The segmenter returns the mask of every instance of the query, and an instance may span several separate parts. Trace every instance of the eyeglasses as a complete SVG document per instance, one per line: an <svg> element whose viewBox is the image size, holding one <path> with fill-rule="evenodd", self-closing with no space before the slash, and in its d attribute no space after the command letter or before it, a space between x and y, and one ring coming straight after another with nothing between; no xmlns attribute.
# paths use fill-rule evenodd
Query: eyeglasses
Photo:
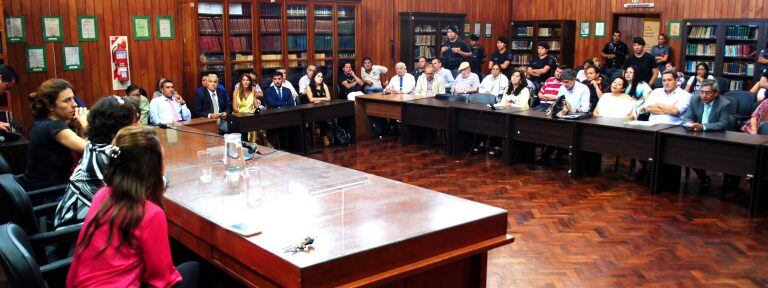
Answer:
<svg viewBox="0 0 768 288"><path fill-rule="evenodd" d="M700 90L700 94L705 95L714 95L715 93L715 91L708 91Z"/></svg>

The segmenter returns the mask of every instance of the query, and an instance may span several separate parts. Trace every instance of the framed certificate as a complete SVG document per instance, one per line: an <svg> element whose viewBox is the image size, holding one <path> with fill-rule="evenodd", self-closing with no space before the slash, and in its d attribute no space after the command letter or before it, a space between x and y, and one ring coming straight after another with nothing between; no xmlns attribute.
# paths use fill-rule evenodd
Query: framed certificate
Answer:
<svg viewBox="0 0 768 288"><path fill-rule="evenodd" d="M594 34L595 37L605 37L605 22L603 21L595 21Z"/></svg>
<svg viewBox="0 0 768 288"><path fill-rule="evenodd" d="M46 72L47 68L45 46L25 46L26 64L26 68L27 72Z"/></svg>
<svg viewBox="0 0 768 288"><path fill-rule="evenodd" d="M133 16L133 35L134 40L151 40L151 20L150 16Z"/></svg>
<svg viewBox="0 0 768 288"><path fill-rule="evenodd" d="M170 40L174 39L174 24L172 16L156 16L156 27L157 39L164 40Z"/></svg>
<svg viewBox="0 0 768 288"><path fill-rule="evenodd" d="M588 38L590 35L590 22L586 21L587 22L580 22L579 29L579 36L583 38Z"/></svg>
<svg viewBox="0 0 768 288"><path fill-rule="evenodd" d="M97 17L93 16L78 16L78 29L79 41L84 42L94 42L98 41L98 22Z"/></svg>
<svg viewBox="0 0 768 288"><path fill-rule="evenodd" d="M83 66L82 61L82 56L81 47L78 45L66 45L62 47L63 61L63 70L82 70Z"/></svg>
<svg viewBox="0 0 768 288"><path fill-rule="evenodd" d="M10 16L5 18L6 35L8 43L15 43L26 42L26 29L25 25L24 16Z"/></svg>
<svg viewBox="0 0 768 288"><path fill-rule="evenodd" d="M62 18L59 16L42 16L43 40L45 42L59 42L63 41L63 27Z"/></svg>

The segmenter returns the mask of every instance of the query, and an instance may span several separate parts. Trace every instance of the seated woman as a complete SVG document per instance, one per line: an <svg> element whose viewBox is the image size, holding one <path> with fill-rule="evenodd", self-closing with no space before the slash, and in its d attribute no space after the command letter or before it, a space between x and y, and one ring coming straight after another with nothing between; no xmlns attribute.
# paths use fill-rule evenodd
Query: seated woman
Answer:
<svg viewBox="0 0 768 288"><path fill-rule="evenodd" d="M517 107L527 109L529 108L530 91L525 83L527 83L526 77L524 73L516 69L511 75L509 84L502 97L501 103L502 103L506 106Z"/></svg>
<svg viewBox="0 0 768 288"><path fill-rule="evenodd" d="M612 83L610 87L610 93L604 93L598 102L593 114L595 116L626 119L635 119L633 113L636 101L630 96L624 93L628 82L622 77L617 77Z"/></svg>
<svg viewBox="0 0 768 288"><path fill-rule="evenodd" d="M586 85L589 89L590 93L590 107L595 107L600 98L603 94L603 91L607 90L609 85L608 82L603 79L598 68L594 66L590 66L584 69L587 77L582 83Z"/></svg>
<svg viewBox="0 0 768 288"><path fill-rule="evenodd" d="M251 73L246 73L241 76L240 82L235 87L233 94L232 108L233 113L254 113L263 106L261 106L261 102L258 98L257 92L253 87L260 87L252 84L254 79ZM267 138L264 130L257 131L251 131L244 135L245 140L251 142L258 143L265 146L272 147ZM258 94L263 95L260 89Z"/></svg>
<svg viewBox="0 0 768 288"><path fill-rule="evenodd" d="M324 76L322 71L316 71L311 78L311 83L307 87L305 92L310 103L319 103L324 102L331 101L331 94L327 85L323 82ZM318 128L320 131L315 133L322 135L323 146L327 147L330 146L331 130L328 123L334 120L330 120L326 122L322 122Z"/></svg>
<svg viewBox="0 0 768 288"><path fill-rule="evenodd" d="M750 92L756 95L756 101L760 102L766 99L766 95L768 90L768 76L761 76L761 79L756 83L753 86L750 90Z"/></svg>
<svg viewBox="0 0 768 288"><path fill-rule="evenodd" d="M103 176L107 171L109 157L107 152L111 148L110 144L117 133L123 127L138 124L140 117L138 105L132 98L105 97L97 101L88 115L89 128L87 134L88 138L85 151L70 179L64 195L57 207L54 220L54 229L82 223L91 205L91 201L95 192L104 185Z"/></svg>
<svg viewBox="0 0 768 288"><path fill-rule="evenodd" d="M696 75L690 77L686 83L685 90L693 95L691 97L699 97L699 93L701 85L701 82L705 79L714 79L714 77L710 75L709 68L709 64L702 62L696 65Z"/></svg>
<svg viewBox="0 0 768 288"><path fill-rule="evenodd" d="M491 69L491 74L485 77L482 81L479 88L479 93L484 93L491 94L497 96L503 93L506 89L509 83L508 79L505 75L501 73L499 64L494 64Z"/></svg>
<svg viewBox="0 0 768 288"><path fill-rule="evenodd" d="M150 287L196 287L198 263L185 263L177 267L173 266L170 250L166 216L162 206L162 200L164 191L163 150L153 128L138 126L129 126L120 130L116 135L109 153L111 159L104 180L106 186L97 191L78 238L70 269L66 281L67 287L139 287L143 285Z"/></svg>
<svg viewBox="0 0 768 288"><path fill-rule="evenodd" d="M140 112L141 117L140 124L143 125L147 125L148 123L149 101L146 96L146 92L139 86L134 84L130 84L126 89L126 95L134 99L138 104L138 108Z"/></svg>
<svg viewBox="0 0 768 288"><path fill-rule="evenodd" d="M765 101L766 91L768 88L768 77L762 76L760 81L754 85L750 92L755 93L757 97L757 101L761 101L757 107L752 113L750 121L746 122L741 128L741 131L753 134L758 134L758 128L760 124L768 120L768 101Z"/></svg>
<svg viewBox="0 0 768 288"><path fill-rule="evenodd" d="M29 95L35 120L29 136L27 167L24 174L19 180L21 185L27 190L34 190L67 183L72 171L74 161L72 153L82 154L86 147L86 142L84 134L87 129L87 109L78 107L75 102L71 84L64 79L51 79L42 83L35 92Z"/></svg>
<svg viewBox="0 0 768 288"><path fill-rule="evenodd" d="M637 100L641 104L652 91L651 87L645 82L635 78L637 67L632 65L625 69L624 74L624 78L627 82L627 86L625 90L625 93Z"/></svg>

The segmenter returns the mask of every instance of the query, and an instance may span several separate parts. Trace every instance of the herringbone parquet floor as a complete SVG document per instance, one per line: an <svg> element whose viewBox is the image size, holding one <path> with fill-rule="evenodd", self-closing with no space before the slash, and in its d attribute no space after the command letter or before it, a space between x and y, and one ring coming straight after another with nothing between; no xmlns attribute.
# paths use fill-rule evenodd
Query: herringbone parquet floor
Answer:
<svg viewBox="0 0 768 288"><path fill-rule="evenodd" d="M624 162L619 172L613 172L612 159L605 158L603 176L574 181L569 178L565 168L551 167L545 168L524 164L509 167L501 165L500 161L476 155L456 158L445 155L439 147L419 145L400 147L394 139L364 141L345 148L326 149L309 157L503 208L509 211L509 232L516 237L516 243L489 252L488 287L768 287L768 218L748 219L744 192L746 185L742 183L741 192L730 192L721 200L718 183L708 195L696 194L698 181L692 174L688 192L668 193L653 196L646 186L627 177L628 161ZM721 183L719 176L712 182Z"/></svg>

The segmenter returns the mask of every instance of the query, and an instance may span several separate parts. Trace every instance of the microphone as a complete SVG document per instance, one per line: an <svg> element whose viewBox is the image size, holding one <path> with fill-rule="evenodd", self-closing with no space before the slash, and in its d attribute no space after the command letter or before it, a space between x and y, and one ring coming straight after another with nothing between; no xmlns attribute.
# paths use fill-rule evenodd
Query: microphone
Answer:
<svg viewBox="0 0 768 288"><path fill-rule="evenodd" d="M182 130L182 129L167 125L167 124L162 123L157 126L162 129L168 129L181 132L211 137L224 138L224 136L222 135L201 131ZM253 154L253 153L262 154L257 147L258 145L255 143L245 141L241 141L243 147L247 149L248 153Z"/></svg>

